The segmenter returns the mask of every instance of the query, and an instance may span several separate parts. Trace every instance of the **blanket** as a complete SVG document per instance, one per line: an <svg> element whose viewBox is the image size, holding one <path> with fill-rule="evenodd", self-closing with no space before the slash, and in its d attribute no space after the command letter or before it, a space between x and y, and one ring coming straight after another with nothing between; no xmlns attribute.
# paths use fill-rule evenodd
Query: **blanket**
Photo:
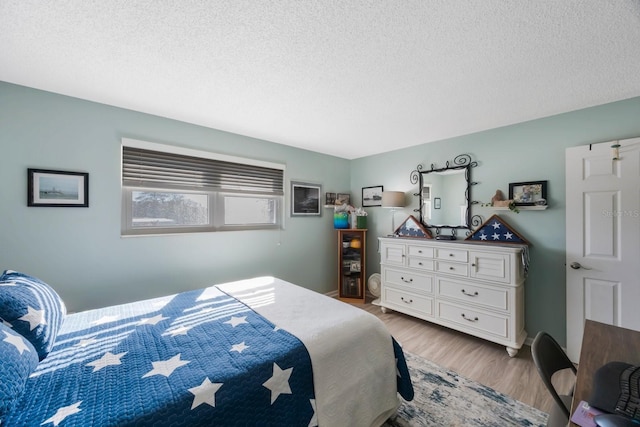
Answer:
<svg viewBox="0 0 640 427"><path fill-rule="evenodd" d="M51 353L38 366L27 381L25 392L16 409L2 423L8 426L90 426L165 425L177 426L218 425L313 425L315 416L313 382L310 357L303 344L293 335L270 322L245 305L214 287L176 295L75 314L66 317Z"/></svg>

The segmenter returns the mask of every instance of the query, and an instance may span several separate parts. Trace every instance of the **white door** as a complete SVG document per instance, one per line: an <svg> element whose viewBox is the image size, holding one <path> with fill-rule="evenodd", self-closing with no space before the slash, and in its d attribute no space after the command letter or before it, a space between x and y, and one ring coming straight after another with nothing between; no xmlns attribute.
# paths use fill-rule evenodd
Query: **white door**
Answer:
<svg viewBox="0 0 640 427"><path fill-rule="evenodd" d="M569 148L566 151L566 262L567 354L572 361L578 362L582 340L584 320L589 319L640 331L640 138L629 139ZM619 143L619 160L614 160L616 150L611 147Z"/></svg>

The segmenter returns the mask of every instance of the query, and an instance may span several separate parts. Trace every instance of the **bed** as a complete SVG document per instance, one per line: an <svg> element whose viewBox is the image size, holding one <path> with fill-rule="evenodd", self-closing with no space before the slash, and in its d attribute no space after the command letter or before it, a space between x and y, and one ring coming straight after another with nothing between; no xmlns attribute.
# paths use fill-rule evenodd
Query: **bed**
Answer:
<svg viewBox="0 0 640 427"><path fill-rule="evenodd" d="M67 315L63 302L51 287L35 277L7 270L0 277L0 426L76 426L179 425L378 426L394 413L401 397L411 401L413 390L402 350L379 319L363 310L273 277L261 277L222 284L169 296Z"/></svg>

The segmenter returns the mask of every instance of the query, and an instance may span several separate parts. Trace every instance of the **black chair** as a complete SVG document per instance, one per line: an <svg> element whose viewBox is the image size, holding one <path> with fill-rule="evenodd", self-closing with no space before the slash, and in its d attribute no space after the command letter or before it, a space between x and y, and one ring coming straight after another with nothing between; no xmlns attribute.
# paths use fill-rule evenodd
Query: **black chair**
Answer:
<svg viewBox="0 0 640 427"><path fill-rule="evenodd" d="M555 339L545 332L541 331L536 336L532 344L531 349L534 362L543 381L556 403L552 408L547 424L548 427L557 426L566 426L569 421L573 390L573 386L569 395L560 394L551 381L553 375L557 372L566 369L571 369L575 377L577 372L576 368L567 356Z"/></svg>

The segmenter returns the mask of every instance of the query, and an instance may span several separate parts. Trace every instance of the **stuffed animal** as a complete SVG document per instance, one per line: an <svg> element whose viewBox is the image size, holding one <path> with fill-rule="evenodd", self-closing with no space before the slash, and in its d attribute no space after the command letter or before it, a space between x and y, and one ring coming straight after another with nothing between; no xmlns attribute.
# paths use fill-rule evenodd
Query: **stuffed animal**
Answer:
<svg viewBox="0 0 640 427"><path fill-rule="evenodd" d="M505 200L502 191L498 189L493 197L492 196L491 202L491 206L498 207L510 207L510 204L514 201L512 200Z"/></svg>

